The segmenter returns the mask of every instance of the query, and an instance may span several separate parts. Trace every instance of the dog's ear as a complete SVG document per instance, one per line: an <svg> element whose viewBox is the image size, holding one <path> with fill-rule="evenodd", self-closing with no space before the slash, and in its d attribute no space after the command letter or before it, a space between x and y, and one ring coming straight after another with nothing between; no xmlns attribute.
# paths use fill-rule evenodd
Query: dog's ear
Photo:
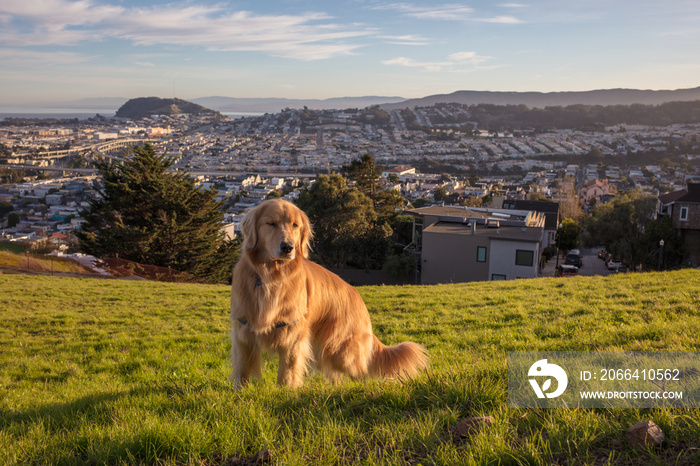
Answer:
<svg viewBox="0 0 700 466"><path fill-rule="evenodd" d="M259 206L248 211L241 224L241 232L243 236L243 250L253 250L257 243L257 218L259 214Z"/></svg>
<svg viewBox="0 0 700 466"><path fill-rule="evenodd" d="M311 243L313 236L313 232L311 224L309 219L307 215L299 208L299 212L302 222L302 228L301 233L300 244L303 258L308 258L311 247Z"/></svg>

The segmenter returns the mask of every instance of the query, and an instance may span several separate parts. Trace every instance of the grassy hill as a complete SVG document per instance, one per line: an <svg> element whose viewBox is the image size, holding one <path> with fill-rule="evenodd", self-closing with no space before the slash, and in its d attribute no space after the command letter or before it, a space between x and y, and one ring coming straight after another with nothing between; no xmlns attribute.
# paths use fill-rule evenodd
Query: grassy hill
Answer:
<svg viewBox="0 0 700 466"><path fill-rule="evenodd" d="M273 464L590 464L700 464L700 410L662 409L511 409L507 399L507 352L516 350L700 350L700 270L674 272L429 286L359 288L368 305L378 337L389 345L408 339L424 344L431 354L431 370L413 382L370 381L330 384L313 375L301 390L275 387L276 359L267 357L263 369L264 381L235 393L227 380L229 288L221 286L9 275L0 275L0 464L237 464L234 459L251 462L269 455ZM652 419L666 433L666 441L659 448L635 449L626 442L625 430L642 419ZM449 428L462 418L491 415L495 422L468 438L453 438Z"/></svg>

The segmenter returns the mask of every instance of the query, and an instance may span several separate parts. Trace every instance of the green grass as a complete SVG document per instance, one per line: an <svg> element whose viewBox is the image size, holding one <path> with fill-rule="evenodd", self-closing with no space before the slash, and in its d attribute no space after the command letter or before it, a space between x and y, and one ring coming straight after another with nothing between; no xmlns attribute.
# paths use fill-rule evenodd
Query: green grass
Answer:
<svg viewBox="0 0 700 466"><path fill-rule="evenodd" d="M426 345L431 355L431 370L413 382L375 381L328 383L315 374L300 390L276 387L276 357L266 358L263 369L264 380L235 393L227 380L229 287L0 274L0 464L117 464L220 465L270 449L273 464L647 464L700 464L700 411L675 409L574 409L532 410L507 407L507 352L517 350L700 350L700 271L687 270L676 272L479 283L422 287L360 287L371 312L376 334L388 345L408 339ZM663 445L655 449L635 449L626 444L625 430L642 419L653 419L667 435ZM464 417L492 415L496 422L461 442L452 438L448 427Z"/></svg>
<svg viewBox="0 0 700 466"><path fill-rule="evenodd" d="M84 266L78 262L70 258L56 257L41 255L16 252L18 249L9 247L5 247L6 251L0 248L0 267L12 269L23 270L40 273L62 273L85 274L96 274L92 270Z"/></svg>

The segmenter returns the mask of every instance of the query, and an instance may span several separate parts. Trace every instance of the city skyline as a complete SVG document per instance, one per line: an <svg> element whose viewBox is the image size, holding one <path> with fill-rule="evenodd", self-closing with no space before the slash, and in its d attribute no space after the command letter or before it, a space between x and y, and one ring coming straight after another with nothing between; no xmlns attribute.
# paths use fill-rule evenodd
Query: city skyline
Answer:
<svg viewBox="0 0 700 466"><path fill-rule="evenodd" d="M700 85L700 29L700 3L688 1L654 2L647 1L525 2L395 2L352 0L329 2L288 0L267 3L243 1L210 3L199 0L175 2L120 0L43 0L39 2L5 1L0 5L0 89L0 104L13 105L64 102L84 98L157 96L190 99L214 95L257 98L325 99L335 97L378 95L411 98L469 90L554 92L620 88L659 89L691 88Z"/></svg>

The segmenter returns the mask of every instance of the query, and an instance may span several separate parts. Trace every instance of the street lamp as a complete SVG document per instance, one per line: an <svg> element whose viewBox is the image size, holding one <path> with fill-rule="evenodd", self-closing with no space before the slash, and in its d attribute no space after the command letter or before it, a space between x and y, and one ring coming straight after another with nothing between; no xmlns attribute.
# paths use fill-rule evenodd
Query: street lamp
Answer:
<svg viewBox="0 0 700 466"><path fill-rule="evenodd" d="M559 262L560 248L560 230L562 227L562 223L558 223L557 227L556 236L555 238L557 247L556 262L555 271L558 271Z"/></svg>
<svg viewBox="0 0 700 466"><path fill-rule="evenodd" d="M660 249L659 250L659 261L658 270L660 270L662 269L663 249L665 243L663 239L662 238L659 242Z"/></svg>

